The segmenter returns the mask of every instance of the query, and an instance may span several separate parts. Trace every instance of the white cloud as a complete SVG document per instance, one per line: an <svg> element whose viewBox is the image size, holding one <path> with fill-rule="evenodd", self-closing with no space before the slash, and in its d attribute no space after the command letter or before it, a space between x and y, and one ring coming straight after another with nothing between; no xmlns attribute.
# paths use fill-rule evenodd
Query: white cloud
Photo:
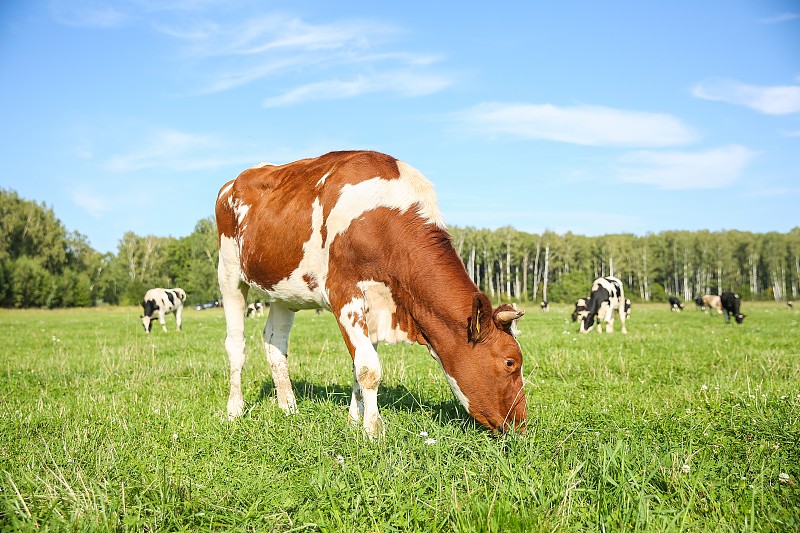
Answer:
<svg viewBox="0 0 800 533"><path fill-rule="evenodd" d="M480 133L495 135L507 135L515 138L533 140L546 140L594 146L647 147L669 146L688 143L696 138L695 132L676 118L666 114L625 110L599 106L582 105L570 107L559 107L548 104L528 104L484 103L457 114L455 119Z"/></svg>
<svg viewBox="0 0 800 533"><path fill-rule="evenodd" d="M102 218L104 215L112 210L112 200L92 192L81 189L71 192L71 197L73 202L87 213L94 218Z"/></svg>
<svg viewBox="0 0 800 533"><path fill-rule="evenodd" d="M800 112L800 85L770 86L757 86L747 85L734 80L709 80L696 84L692 89L693 95L698 98L715 101L721 101L732 104L745 106L765 114L776 115L790 114Z"/></svg>
<svg viewBox="0 0 800 533"><path fill-rule="evenodd" d="M51 12L55 21L68 26L109 28L121 25L129 17L124 13L101 0L53 0L50 5Z"/></svg>
<svg viewBox="0 0 800 533"><path fill-rule="evenodd" d="M312 100L325 100L350 98L366 94L382 92L394 93L408 97L421 96L438 92L446 88L453 82L445 76L429 74L419 74L408 72L390 72L369 76L359 75L350 81L330 80L308 84L291 90L279 96L267 98L263 103L263 107L274 107L295 104Z"/></svg>
<svg viewBox="0 0 800 533"><path fill-rule="evenodd" d="M626 154L620 158L620 179L625 182L653 185L661 189L713 189L726 187L738 180L742 172L757 154L744 146L733 145L700 152L678 152L674 151L664 152L642 151Z"/></svg>
<svg viewBox="0 0 800 533"><path fill-rule="evenodd" d="M251 164L257 159L246 154L236 155L237 151L230 143L211 135L187 133L175 130L159 130L148 136L149 142L142 147L125 154L115 155L108 159L105 165L106 169L113 172L129 172L152 168L168 169L174 171L189 171L224 167L230 165L242 165Z"/></svg>
<svg viewBox="0 0 800 533"><path fill-rule="evenodd" d="M800 14L787 12L774 16L761 19L760 22L763 24L775 24L800 19Z"/></svg>

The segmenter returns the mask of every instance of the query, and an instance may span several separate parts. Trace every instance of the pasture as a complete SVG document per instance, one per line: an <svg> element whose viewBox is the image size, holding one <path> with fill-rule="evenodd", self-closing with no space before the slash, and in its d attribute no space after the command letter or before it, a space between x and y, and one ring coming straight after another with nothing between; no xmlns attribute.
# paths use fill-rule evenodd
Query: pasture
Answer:
<svg viewBox="0 0 800 533"><path fill-rule="evenodd" d="M616 333L577 335L578 325L566 321L572 309L554 304L548 314L531 305L520 324L528 407L528 434L494 437L473 423L453 397L441 370L422 346L380 346L384 373L378 401L387 430L384 438L373 443L346 422L351 384L350 360L331 314L298 313L291 336L289 362L300 413L287 418L277 406L260 335L264 319L247 319L248 358L243 377L246 415L232 423L225 420L229 367L223 346L225 323L221 309L184 312L183 332L174 332L174 317L167 318L169 332L145 336L135 308L0 311L2 354L0 365L0 530L33 530L436 531L647 530L799 530L800 522L800 313L781 304L743 302L746 321L741 327L693 310L691 302L683 313L670 313L667 304L635 305L626 336Z"/></svg>

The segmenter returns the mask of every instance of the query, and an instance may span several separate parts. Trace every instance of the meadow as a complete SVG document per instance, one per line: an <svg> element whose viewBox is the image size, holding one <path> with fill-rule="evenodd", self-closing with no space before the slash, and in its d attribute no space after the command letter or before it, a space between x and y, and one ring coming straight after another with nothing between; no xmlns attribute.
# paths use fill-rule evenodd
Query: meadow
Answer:
<svg viewBox="0 0 800 533"><path fill-rule="evenodd" d="M520 324L528 407L528 433L495 437L473 423L453 397L440 369L422 346L380 346L384 371L378 402L386 427L385 438L372 442L346 421L351 382L350 361L331 313L298 312L290 342L290 367L300 412L287 418L278 407L259 335L265 319L247 319L248 359L243 377L247 414L235 422L225 420L229 368L223 346L224 320L221 310L185 311L183 332L159 330L145 337L136 308L0 311L0 530L241 531L800 531L800 313L778 304L744 302L745 322L741 327L692 309L672 314L666 304L635 304L627 335L579 335L564 304L544 313L531 306Z"/></svg>

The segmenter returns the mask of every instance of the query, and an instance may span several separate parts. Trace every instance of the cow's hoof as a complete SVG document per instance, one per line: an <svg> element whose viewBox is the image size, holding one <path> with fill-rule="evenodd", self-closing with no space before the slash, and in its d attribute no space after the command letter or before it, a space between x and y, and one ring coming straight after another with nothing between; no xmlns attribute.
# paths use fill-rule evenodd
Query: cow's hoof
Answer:
<svg viewBox="0 0 800 533"><path fill-rule="evenodd" d="M244 404L243 399L229 399L227 408L228 416L228 420L233 420L239 417L243 414L244 410Z"/></svg>

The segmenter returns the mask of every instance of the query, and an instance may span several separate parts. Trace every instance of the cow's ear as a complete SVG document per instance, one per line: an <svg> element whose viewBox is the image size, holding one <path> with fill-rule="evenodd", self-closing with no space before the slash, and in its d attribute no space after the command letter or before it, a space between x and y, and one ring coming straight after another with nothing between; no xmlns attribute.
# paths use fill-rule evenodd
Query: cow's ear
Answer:
<svg viewBox="0 0 800 533"><path fill-rule="evenodd" d="M493 312L491 304L487 296L481 292L473 293L472 312L468 322L468 338L470 342L475 343L479 342L485 338L488 333L493 321Z"/></svg>

